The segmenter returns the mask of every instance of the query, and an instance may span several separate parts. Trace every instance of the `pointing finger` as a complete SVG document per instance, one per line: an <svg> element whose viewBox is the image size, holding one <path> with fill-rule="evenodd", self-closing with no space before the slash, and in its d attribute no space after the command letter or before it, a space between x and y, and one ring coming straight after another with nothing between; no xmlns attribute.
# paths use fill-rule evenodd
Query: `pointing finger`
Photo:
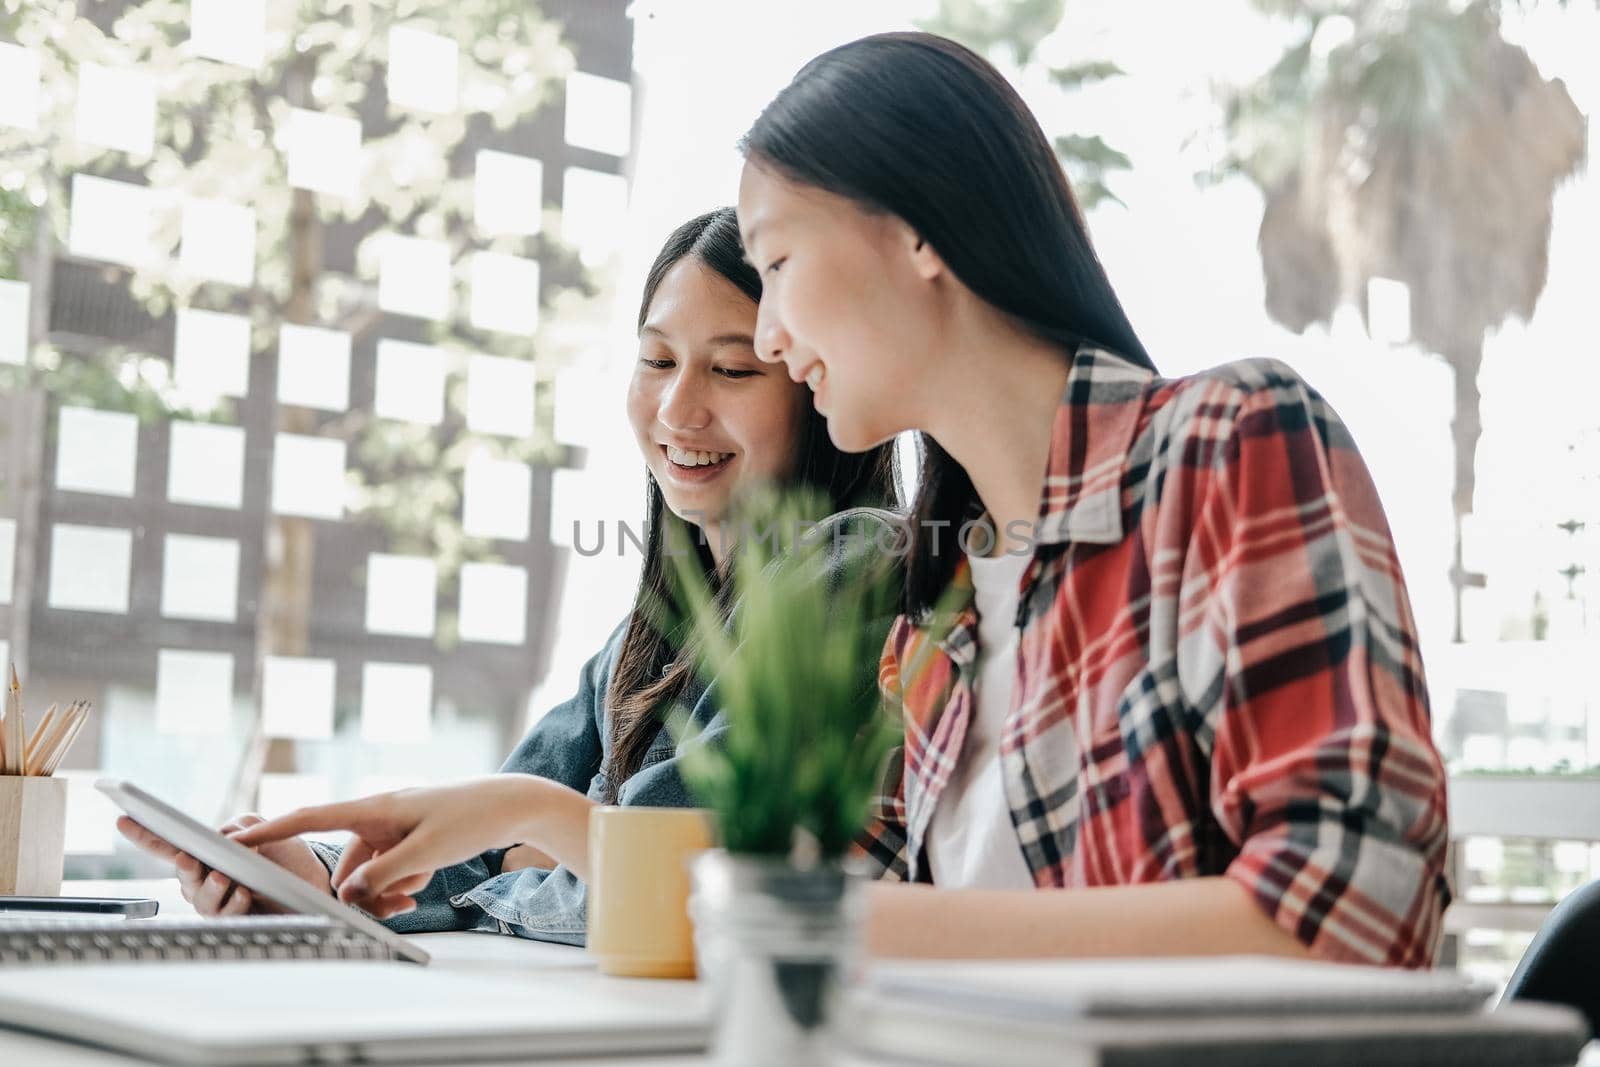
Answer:
<svg viewBox="0 0 1600 1067"><path fill-rule="evenodd" d="M363 800L299 808L279 817L262 821L233 832L230 837L241 844L253 847L287 839L308 832L350 831L354 832L370 818L371 812Z"/></svg>

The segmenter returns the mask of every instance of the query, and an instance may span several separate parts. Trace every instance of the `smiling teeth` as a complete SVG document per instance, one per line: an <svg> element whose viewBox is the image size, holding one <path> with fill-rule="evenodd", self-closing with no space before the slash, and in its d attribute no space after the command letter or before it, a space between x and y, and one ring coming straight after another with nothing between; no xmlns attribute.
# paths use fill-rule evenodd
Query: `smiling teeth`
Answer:
<svg viewBox="0 0 1600 1067"><path fill-rule="evenodd" d="M820 363L815 365L809 370L804 379L809 388L814 392L822 382L825 373L825 369Z"/></svg>
<svg viewBox="0 0 1600 1067"><path fill-rule="evenodd" d="M731 457L733 453L727 453L703 451L686 451L668 446L667 453L670 461L680 466L688 467L713 465Z"/></svg>

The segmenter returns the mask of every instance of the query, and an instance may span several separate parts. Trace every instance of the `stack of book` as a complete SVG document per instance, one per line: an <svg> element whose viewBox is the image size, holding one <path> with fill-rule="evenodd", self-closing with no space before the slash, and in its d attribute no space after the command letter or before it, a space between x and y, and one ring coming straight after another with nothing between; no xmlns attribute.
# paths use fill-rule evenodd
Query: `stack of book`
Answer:
<svg viewBox="0 0 1600 1067"><path fill-rule="evenodd" d="M872 970L847 1008L846 1032L856 1053L868 1058L893 1055L915 1063L1068 1067L1316 1067L1572 1067L1589 1036L1587 1024L1575 1011L1559 1006L1519 1003L1490 1008L1492 988L1456 971L1412 972L1358 966L1247 957L1207 959L941 963L880 965Z"/></svg>

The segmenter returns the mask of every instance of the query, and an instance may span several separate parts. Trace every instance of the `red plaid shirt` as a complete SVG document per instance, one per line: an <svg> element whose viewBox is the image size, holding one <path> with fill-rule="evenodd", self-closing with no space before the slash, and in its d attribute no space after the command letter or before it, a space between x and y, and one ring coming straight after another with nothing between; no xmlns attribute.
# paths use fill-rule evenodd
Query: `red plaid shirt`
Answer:
<svg viewBox="0 0 1600 1067"><path fill-rule="evenodd" d="M1033 557L1023 578L1015 688L1000 747L1003 783L1019 845L1039 888L1125 885L1216 874L1236 879L1265 913L1321 957L1408 966L1432 963L1447 902L1445 770L1430 737L1429 709L1412 613L1392 541L1374 486L1345 426L1319 395L1281 363L1253 360L1170 381L1103 353L1088 351L1076 357L1054 424ZM960 756L974 705L976 626L965 559L953 580L968 604L942 641L902 615L889 634L879 673L884 694L902 709L906 732L863 848L889 878L927 879L922 850L935 806Z"/></svg>

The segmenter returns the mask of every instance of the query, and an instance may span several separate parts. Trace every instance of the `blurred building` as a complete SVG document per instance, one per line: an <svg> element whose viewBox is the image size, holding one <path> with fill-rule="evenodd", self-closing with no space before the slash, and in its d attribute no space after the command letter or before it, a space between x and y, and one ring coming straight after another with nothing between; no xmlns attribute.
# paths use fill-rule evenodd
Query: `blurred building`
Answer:
<svg viewBox="0 0 1600 1067"><path fill-rule="evenodd" d="M179 439L177 420L97 412L92 402L47 396L43 440L9 442L11 469L33 474L39 488L37 512L18 515L16 494L1 502L18 565L10 597L0 597L0 652L26 650L29 705L36 713L50 701L87 698L100 710L65 766L159 782L169 797L208 817L222 801L254 695L264 688L256 676L260 601L276 521L272 482L284 424L276 354L250 360L248 382L222 444L242 438L242 472L235 486L212 483L219 500L178 493L176 460L203 473L213 438ZM305 653L265 687L291 719L303 705L332 701L331 722L273 743L262 805L311 801L384 784L492 770L522 731L529 693L546 674L567 551L549 540L552 472L583 460L568 447L550 462L532 464L525 537L494 537L498 568L477 573L477 595L494 608L475 633L446 634L435 622L461 613L460 582L439 582L431 605L404 589L369 589L389 576L415 591L424 588L402 564L383 571L373 559L397 552L382 524L354 516L292 519L311 526L310 603L300 605ZM48 341L69 361L113 346L174 358L176 316L152 316L129 291L127 271L61 249L49 281ZM472 115L458 156L469 163L482 148L540 161L545 207L562 206L569 167L625 178L630 156L569 144L560 94L524 123L496 131L484 115ZM580 72L625 85L632 81L633 34L623 0L545 0L543 12L561 25ZM381 312L382 322L358 337L350 352L346 405L297 414L294 428L337 437L341 417L374 408L379 341L426 342L425 322ZM356 275L356 245L388 221L370 213L357 222L324 225L326 272ZM85 6L85 14L107 29L133 2L111 0ZM572 263L541 262L542 289L574 284ZM363 720L392 697L402 723L388 732ZM361 120L368 129L386 122L383 93L370 93ZM416 621L383 617L401 608L419 615ZM365 461L352 445L345 462L356 469ZM131 475L119 470L132 446ZM549 396L536 405L548 417Z"/></svg>

